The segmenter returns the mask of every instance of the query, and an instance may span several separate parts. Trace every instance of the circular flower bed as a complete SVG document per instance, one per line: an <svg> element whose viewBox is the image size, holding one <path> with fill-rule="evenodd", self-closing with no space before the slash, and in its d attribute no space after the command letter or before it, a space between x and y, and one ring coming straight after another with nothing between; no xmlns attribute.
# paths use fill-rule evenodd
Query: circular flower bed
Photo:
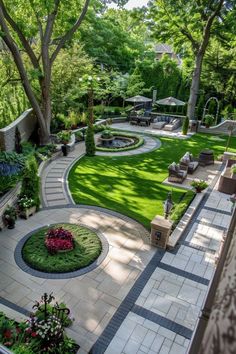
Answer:
<svg viewBox="0 0 236 354"><path fill-rule="evenodd" d="M24 260L31 268L48 273L62 273L71 272L83 268L87 266L97 259L101 252L102 248L101 242L96 233L89 229L78 225L70 224L58 224L51 227L45 227L38 230L27 239L22 249L22 256Z"/></svg>

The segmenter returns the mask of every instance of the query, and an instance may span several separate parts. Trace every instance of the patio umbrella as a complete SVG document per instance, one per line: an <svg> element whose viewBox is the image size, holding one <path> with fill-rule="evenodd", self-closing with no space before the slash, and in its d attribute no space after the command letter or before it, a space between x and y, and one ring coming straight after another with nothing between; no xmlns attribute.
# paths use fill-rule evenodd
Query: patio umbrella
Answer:
<svg viewBox="0 0 236 354"><path fill-rule="evenodd" d="M137 95L137 96L132 97L124 100L128 102L140 103L151 102L152 100L152 99L142 96Z"/></svg>
<svg viewBox="0 0 236 354"><path fill-rule="evenodd" d="M161 105L176 106L181 106L185 105L185 102L184 102L173 97L166 97L168 98L161 99L156 101L156 103Z"/></svg>

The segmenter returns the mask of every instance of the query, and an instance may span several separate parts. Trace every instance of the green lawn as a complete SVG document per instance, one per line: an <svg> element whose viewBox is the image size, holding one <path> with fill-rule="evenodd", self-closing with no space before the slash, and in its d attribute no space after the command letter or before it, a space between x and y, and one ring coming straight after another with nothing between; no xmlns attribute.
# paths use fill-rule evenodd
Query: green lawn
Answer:
<svg viewBox="0 0 236 354"><path fill-rule="evenodd" d="M86 204L99 206L114 210L131 217L142 223L145 227L150 228L150 222L156 214L163 214L163 202L166 198L168 192L171 188L160 183L167 177L167 167L173 161L178 162L182 155L188 150L196 156L202 149L207 148L213 149L216 156L223 153L226 143L227 137L222 137L224 141L217 141L211 136L203 134L197 134L190 139L184 140L165 138L160 138L162 145L159 149L149 153L124 157L106 157L102 156L88 157L83 157L71 170L69 176L69 187L75 202L78 204ZM182 189L173 187L173 201L178 202L183 193ZM236 138L231 138L230 150L236 151Z"/></svg>

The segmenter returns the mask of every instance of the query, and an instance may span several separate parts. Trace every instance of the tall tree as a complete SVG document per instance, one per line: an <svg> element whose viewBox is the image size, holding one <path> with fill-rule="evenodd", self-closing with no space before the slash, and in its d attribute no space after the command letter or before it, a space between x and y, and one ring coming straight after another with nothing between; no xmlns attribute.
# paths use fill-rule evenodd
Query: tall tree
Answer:
<svg viewBox="0 0 236 354"><path fill-rule="evenodd" d="M203 60L203 59L211 37L212 33L217 31L217 23L223 23L228 11L232 11L233 1L215 0L181 0L177 1L173 0L153 0L150 12L151 16L154 20L155 31L158 38L175 44L176 48L185 47L187 42L190 44L194 58L194 67L192 75L192 80L189 97L187 114L190 120L195 118L195 109L198 93Z"/></svg>
<svg viewBox="0 0 236 354"><path fill-rule="evenodd" d="M37 117L40 128L40 137L41 143L48 143L50 136L51 110L51 102L50 91L52 68L54 62L59 52L73 36L80 26L86 14L90 0L85 0L82 6L80 1L70 1L52 0L48 1L30 0L25 1L17 0L12 0L10 3L2 0L0 0L0 18L1 34L2 38L8 47L13 57L21 79L24 89ZM39 95L32 87L26 65L22 57L23 51L27 56L35 76L37 76L40 90ZM75 19L71 11L78 15ZM63 17L66 22L62 25Z"/></svg>

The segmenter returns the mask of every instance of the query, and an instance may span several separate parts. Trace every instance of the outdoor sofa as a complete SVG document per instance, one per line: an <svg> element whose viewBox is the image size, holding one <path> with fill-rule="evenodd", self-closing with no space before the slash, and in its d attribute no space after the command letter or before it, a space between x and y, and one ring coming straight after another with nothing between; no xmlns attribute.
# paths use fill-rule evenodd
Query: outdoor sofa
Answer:
<svg viewBox="0 0 236 354"><path fill-rule="evenodd" d="M165 115L162 115L155 118L153 123L152 126L153 129L163 129L169 131L170 131L177 129L180 125L181 127L181 119L180 119Z"/></svg>
<svg viewBox="0 0 236 354"><path fill-rule="evenodd" d="M173 118L170 122L171 123L169 123L164 126L164 130L168 131L172 131L180 127L181 125L181 120L177 118Z"/></svg>

